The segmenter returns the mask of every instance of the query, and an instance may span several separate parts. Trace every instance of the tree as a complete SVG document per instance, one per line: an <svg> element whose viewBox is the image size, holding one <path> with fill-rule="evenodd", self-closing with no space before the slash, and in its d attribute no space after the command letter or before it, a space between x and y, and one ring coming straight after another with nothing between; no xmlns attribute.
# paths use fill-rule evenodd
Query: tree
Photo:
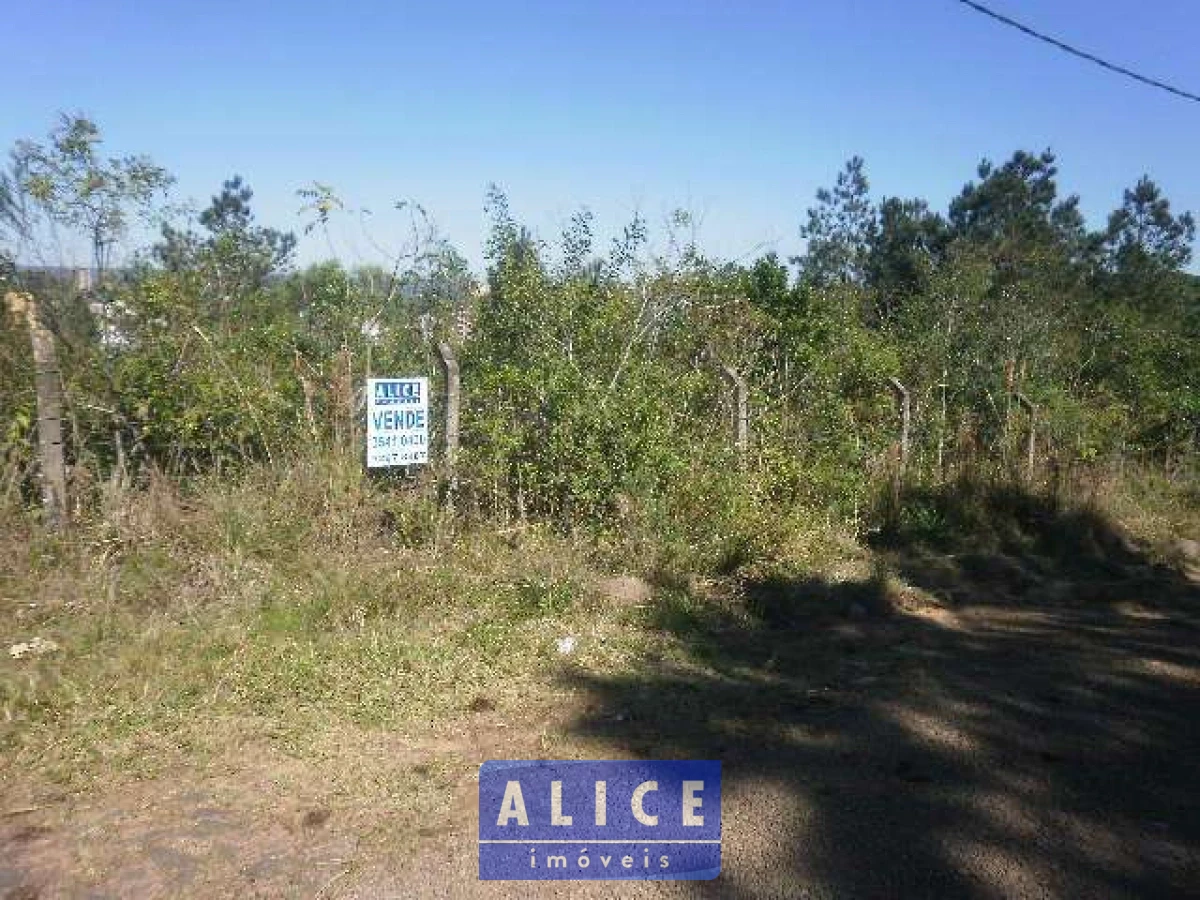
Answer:
<svg viewBox="0 0 1200 900"><path fill-rule="evenodd" d="M270 275L284 269L290 264L296 245L295 234L256 225L250 205L254 193L238 174L223 183L222 191L199 216L199 222L208 234L201 236L189 230L179 230L167 225L163 225L161 242L153 248L153 255L167 270L173 272L198 271L203 276L205 299L211 313L222 317L251 293L262 288Z"/></svg>
<svg viewBox="0 0 1200 900"><path fill-rule="evenodd" d="M1001 279L1015 280L1031 267L1080 262L1086 253L1088 242L1077 195L1059 201L1058 196L1056 157L1049 149L1036 156L1022 150L998 168L985 158L978 168L979 183L969 182L950 205L949 220L955 236L989 248L999 268Z"/></svg>
<svg viewBox="0 0 1200 900"><path fill-rule="evenodd" d="M1038 383L1046 384L1076 370L1078 325L1085 306L1081 301L1092 266L1093 242L1085 229L1077 196L1059 199L1055 154L1048 150L1036 155L1020 150L999 168L986 159L978 167L979 182L969 182L949 206L951 237L962 253L985 262L990 270L990 283L982 299L975 343L1000 392L986 419L998 423L1009 438L1013 390L1029 391Z"/></svg>
<svg viewBox="0 0 1200 900"><path fill-rule="evenodd" d="M1192 259L1192 244L1195 238L1195 221L1190 213L1172 214L1170 202L1148 176L1143 176L1132 189L1125 190L1121 208L1110 214L1103 240L1104 260L1107 270L1116 277L1116 286L1126 295L1137 293L1144 302L1152 292L1160 292L1170 278L1182 271Z"/></svg>
<svg viewBox="0 0 1200 900"><path fill-rule="evenodd" d="M28 216L23 203L24 195L22 183L23 175L18 160L14 157L9 171L0 172L0 256L6 257L11 265L17 254L16 246L26 238L28 229Z"/></svg>
<svg viewBox="0 0 1200 900"><path fill-rule="evenodd" d="M1150 178L1143 176L1132 189L1124 191L1122 206L1111 214L1101 238L1102 266L1094 282L1095 295L1082 336L1087 352L1086 377L1094 389L1111 393L1137 412L1128 437L1142 446L1168 449L1195 443L1200 419L1200 394L1193 380L1200 364L1200 305L1194 279L1182 270L1191 260L1195 223L1190 213L1173 214L1169 202Z"/></svg>
<svg viewBox="0 0 1200 900"><path fill-rule="evenodd" d="M778 318L782 318L797 309L797 297L789 286L788 270L779 260L773 251L757 260L745 274L745 292L751 302Z"/></svg>
<svg viewBox="0 0 1200 900"><path fill-rule="evenodd" d="M8 172L0 173L0 291L15 277L15 265L16 253L14 247L22 231L22 223L18 203L19 190L15 187L13 178Z"/></svg>
<svg viewBox="0 0 1200 900"><path fill-rule="evenodd" d="M808 242L805 255L791 260L800 265L802 277L812 285L821 286L842 282L862 282L869 238L875 219L875 211L869 200L869 187L863 159L856 156L848 161L838 175L833 189L823 188L816 193L818 204L807 211L807 220L800 233Z"/></svg>
<svg viewBox="0 0 1200 900"><path fill-rule="evenodd" d="M931 276L944 257L949 237L946 222L941 216L930 211L926 202L920 199L884 198L879 207L877 220L869 236L865 270L866 282L876 295L874 320L878 323L892 320L905 299L928 291Z"/></svg>
<svg viewBox="0 0 1200 900"><path fill-rule="evenodd" d="M175 179L145 156L101 157L98 151L102 138L96 123L81 115L63 115L58 126L52 131L48 145L27 141L19 141L14 156L22 178L19 188L44 208L53 221L82 233L90 246L93 266L100 276L110 267L114 246L126 235L131 214L148 214L156 196L165 192Z"/></svg>

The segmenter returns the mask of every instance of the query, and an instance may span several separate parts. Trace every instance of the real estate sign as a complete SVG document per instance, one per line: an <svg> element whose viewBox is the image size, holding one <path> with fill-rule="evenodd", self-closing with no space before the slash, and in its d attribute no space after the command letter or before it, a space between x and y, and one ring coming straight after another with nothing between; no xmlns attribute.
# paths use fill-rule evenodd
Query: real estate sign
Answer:
<svg viewBox="0 0 1200 900"><path fill-rule="evenodd" d="M367 468L377 468L428 463L428 379L424 377L368 379L367 425Z"/></svg>

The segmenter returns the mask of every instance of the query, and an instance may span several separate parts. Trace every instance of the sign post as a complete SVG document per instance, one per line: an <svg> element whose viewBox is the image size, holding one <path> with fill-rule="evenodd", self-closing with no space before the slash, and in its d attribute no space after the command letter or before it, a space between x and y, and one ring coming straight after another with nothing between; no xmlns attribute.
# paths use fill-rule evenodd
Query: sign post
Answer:
<svg viewBox="0 0 1200 900"><path fill-rule="evenodd" d="M367 468L383 468L427 463L429 450L428 429L428 379L424 377L406 378L368 378L367 431Z"/></svg>

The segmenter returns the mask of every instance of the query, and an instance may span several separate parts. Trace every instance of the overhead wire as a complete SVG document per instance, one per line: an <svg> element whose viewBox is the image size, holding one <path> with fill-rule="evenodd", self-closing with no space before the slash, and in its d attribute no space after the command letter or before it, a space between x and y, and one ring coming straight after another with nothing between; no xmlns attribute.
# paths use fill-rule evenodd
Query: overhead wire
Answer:
<svg viewBox="0 0 1200 900"><path fill-rule="evenodd" d="M1179 88L1157 79L1139 73L1126 67L1106 60L1033 28L994 10L975 0L956 0L960 3L979 13L1074 56L1084 59L1110 71L1120 74L1139 82L1165 91L1184 99L1200 103L1200 95Z"/></svg>

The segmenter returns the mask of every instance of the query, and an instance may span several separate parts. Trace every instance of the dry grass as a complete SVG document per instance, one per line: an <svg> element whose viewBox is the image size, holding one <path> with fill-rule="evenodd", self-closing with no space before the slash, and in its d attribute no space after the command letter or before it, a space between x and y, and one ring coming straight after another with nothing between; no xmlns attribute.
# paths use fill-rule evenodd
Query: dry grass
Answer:
<svg viewBox="0 0 1200 900"><path fill-rule="evenodd" d="M304 753L344 728L418 733L482 704L500 713L555 690L553 675L567 659L556 650L558 637L577 636L571 664L602 668L622 662L639 638L623 626L637 611L605 605L592 593L593 575L580 548L532 528L510 533L439 534L437 512L421 490L375 486L348 467L305 464L276 476L258 470L237 483L198 483L183 491L163 478L106 505L106 513L62 539L43 538L23 519L9 517L0 536L6 551L0 566L0 609L4 646L41 635L63 648L38 659L0 660L0 766L73 784L116 775L146 776L182 761L212 758L247 741L264 741Z"/></svg>
<svg viewBox="0 0 1200 900"><path fill-rule="evenodd" d="M322 753L345 734L406 736L416 740L482 709L520 721L533 702L553 706L561 697L564 665L598 673L640 671L690 655L686 634L658 628L662 615L697 615L730 592L733 582L662 571L653 596L605 597L597 568L647 574L655 557L570 541L534 527L503 530L483 527L452 536L426 485L368 480L354 462L312 458L282 470L257 469L236 480L199 480L183 486L155 476L141 489L103 498L97 514L60 539L43 536L26 515L0 517L0 638L4 647L40 636L62 648L37 659L0 659L0 778L16 772L71 785L151 775L176 765L219 759L245 744L263 744L290 754ZM1200 534L1200 507L1192 491L1150 477L1113 484L1104 493L1108 511L1132 531L1155 541ZM822 572L832 582L865 578L874 565L868 552L827 530L799 528L782 542L781 557L742 568L743 577ZM569 657L559 653L556 641L570 634L577 640Z"/></svg>
<svg viewBox="0 0 1200 900"><path fill-rule="evenodd" d="M1153 550L1162 555L1175 539L1200 539L1200 489L1195 482L1168 478L1156 471L1132 470L1119 477L1106 478L1096 492L1095 501L1131 533L1148 542Z"/></svg>

